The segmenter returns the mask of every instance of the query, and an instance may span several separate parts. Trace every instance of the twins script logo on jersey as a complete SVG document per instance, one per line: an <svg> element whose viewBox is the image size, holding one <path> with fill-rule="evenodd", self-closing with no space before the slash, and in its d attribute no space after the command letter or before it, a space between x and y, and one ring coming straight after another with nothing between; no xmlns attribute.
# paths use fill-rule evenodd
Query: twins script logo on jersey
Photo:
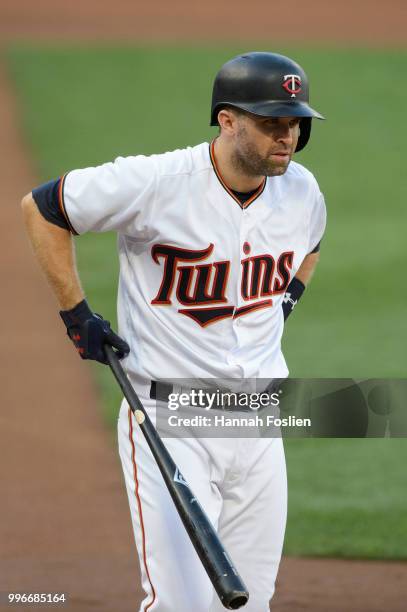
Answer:
<svg viewBox="0 0 407 612"><path fill-rule="evenodd" d="M241 277L240 290L243 301L251 301L247 305L239 307L229 304L226 294L231 264L229 260L203 263L198 263L208 259L213 252L214 246L211 242L207 248L199 250L193 250L161 244L153 245L151 253L155 263L160 265L160 260L164 261L163 277L157 294L150 304L156 306L171 305L175 294L179 304L188 307L178 309L179 313L189 317L203 327L225 318L236 318L262 308L272 307L273 303L271 296L284 293L290 281L290 271L292 267L294 252L290 251L281 253L277 260L271 254L263 254L247 257L241 260ZM250 253L250 245L245 243L244 254Z"/></svg>
<svg viewBox="0 0 407 612"><path fill-rule="evenodd" d="M294 74L289 74L284 76L284 78L282 86L287 92L291 94L291 97L296 97L296 94L300 93L301 89L301 76Z"/></svg>

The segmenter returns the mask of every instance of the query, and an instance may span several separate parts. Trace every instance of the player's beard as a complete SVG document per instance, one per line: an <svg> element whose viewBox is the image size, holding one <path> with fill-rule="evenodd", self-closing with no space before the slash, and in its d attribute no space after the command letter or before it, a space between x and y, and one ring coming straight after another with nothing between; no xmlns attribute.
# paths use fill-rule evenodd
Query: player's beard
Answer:
<svg viewBox="0 0 407 612"><path fill-rule="evenodd" d="M264 157L260 155L255 145L247 136L247 131L244 126L240 126L237 136L238 138L238 145L232 154L231 159L234 169L243 174L250 177L259 176L278 176L285 173L291 159L291 155L287 163L280 163L273 161L270 156Z"/></svg>

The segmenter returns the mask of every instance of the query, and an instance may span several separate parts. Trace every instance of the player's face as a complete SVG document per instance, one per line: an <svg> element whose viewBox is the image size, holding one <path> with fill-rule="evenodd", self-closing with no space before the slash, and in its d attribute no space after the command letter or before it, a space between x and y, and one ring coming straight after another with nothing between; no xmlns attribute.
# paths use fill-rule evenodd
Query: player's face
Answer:
<svg viewBox="0 0 407 612"><path fill-rule="evenodd" d="M238 124L235 136L234 165L248 176L276 176L284 174L291 160L297 145L299 134L299 118L293 117L274 117L264 118L249 114L245 114L238 117Z"/></svg>

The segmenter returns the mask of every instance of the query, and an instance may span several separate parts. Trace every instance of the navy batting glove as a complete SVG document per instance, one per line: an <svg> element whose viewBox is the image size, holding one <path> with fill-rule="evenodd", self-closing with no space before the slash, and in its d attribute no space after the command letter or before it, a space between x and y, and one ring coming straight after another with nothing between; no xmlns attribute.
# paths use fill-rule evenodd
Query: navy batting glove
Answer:
<svg viewBox="0 0 407 612"><path fill-rule="evenodd" d="M70 310L60 311L60 315L67 329L67 333L74 344L82 359L86 359L95 360L104 364L108 364L104 350L104 345L108 344L116 349L116 353L119 359L121 359L129 354L130 348L126 341L125 341L112 331L109 321L104 320L102 316L92 312L85 299Z"/></svg>

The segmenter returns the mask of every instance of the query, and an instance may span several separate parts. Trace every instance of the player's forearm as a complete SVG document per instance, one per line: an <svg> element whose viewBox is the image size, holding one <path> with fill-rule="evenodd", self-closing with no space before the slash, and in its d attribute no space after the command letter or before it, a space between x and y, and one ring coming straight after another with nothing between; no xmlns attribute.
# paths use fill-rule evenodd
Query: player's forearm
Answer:
<svg viewBox="0 0 407 612"><path fill-rule="evenodd" d="M311 253L306 256L300 266L295 275L306 287L311 279L314 273L317 264L319 260L319 252Z"/></svg>
<svg viewBox="0 0 407 612"><path fill-rule="evenodd" d="M22 199L22 207L25 226L36 257L49 282L62 310L70 309L83 299L84 295L79 279L75 261L75 254L73 240L70 232L50 223L44 219L30 193Z"/></svg>

